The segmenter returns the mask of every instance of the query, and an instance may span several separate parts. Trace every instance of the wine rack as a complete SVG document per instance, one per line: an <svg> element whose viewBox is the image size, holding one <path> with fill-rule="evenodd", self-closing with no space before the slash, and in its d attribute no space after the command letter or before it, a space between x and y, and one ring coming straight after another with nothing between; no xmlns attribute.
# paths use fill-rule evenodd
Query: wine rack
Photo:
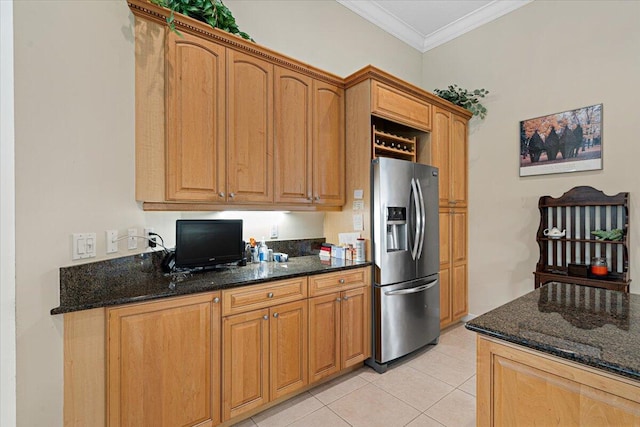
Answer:
<svg viewBox="0 0 640 427"><path fill-rule="evenodd" d="M373 158L378 157L391 157L416 162L416 137L409 138L393 134L376 129L376 125L372 125L372 129Z"/></svg>

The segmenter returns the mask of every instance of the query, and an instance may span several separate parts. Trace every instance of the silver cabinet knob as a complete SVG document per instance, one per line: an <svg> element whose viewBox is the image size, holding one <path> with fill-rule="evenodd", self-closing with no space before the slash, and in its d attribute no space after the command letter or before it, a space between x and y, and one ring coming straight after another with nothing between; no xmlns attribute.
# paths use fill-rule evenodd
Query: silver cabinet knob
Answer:
<svg viewBox="0 0 640 427"><path fill-rule="evenodd" d="M274 319L275 318L278 318L279 314L279 312L278 314L277 312L273 314Z"/></svg>
<svg viewBox="0 0 640 427"><path fill-rule="evenodd" d="M273 298L274 294L271 292L270 291L267 295L268 298Z"/></svg>
<svg viewBox="0 0 640 427"><path fill-rule="evenodd" d="M225 193L221 191L220 193L219 191L219 197L223 198L224 196L225 198Z"/></svg>
<svg viewBox="0 0 640 427"><path fill-rule="evenodd" d="M219 297L215 297L213 301L215 303L219 303L220 299Z"/></svg>
<svg viewBox="0 0 640 427"><path fill-rule="evenodd" d="M229 193L229 197L232 198L236 197L235 196L235 194L236 193L233 192Z"/></svg>
<svg viewBox="0 0 640 427"><path fill-rule="evenodd" d="M343 301L346 301L350 298L348 296L344 296L343 299Z"/></svg>
<svg viewBox="0 0 640 427"><path fill-rule="evenodd" d="M264 315L263 318L264 320L268 320L268 315Z"/></svg>
<svg viewBox="0 0 640 427"><path fill-rule="evenodd" d="M339 279L339 283L342 284L346 283L345 282L345 279Z"/></svg>
<svg viewBox="0 0 640 427"><path fill-rule="evenodd" d="M313 200L312 196L308 196L307 199L307 200L312 201Z"/></svg>
<svg viewBox="0 0 640 427"><path fill-rule="evenodd" d="M315 199L317 201L321 200L320 199L320 197L319 196L315 196L314 200Z"/></svg>
<svg viewBox="0 0 640 427"><path fill-rule="evenodd" d="M341 298L339 297L335 299L337 300L335 301L340 302L341 300Z"/></svg>

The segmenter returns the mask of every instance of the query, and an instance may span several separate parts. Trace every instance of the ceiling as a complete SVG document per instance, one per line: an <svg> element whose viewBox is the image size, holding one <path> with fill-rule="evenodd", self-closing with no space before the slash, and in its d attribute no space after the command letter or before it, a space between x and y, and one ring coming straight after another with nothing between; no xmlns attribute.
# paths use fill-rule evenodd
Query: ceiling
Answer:
<svg viewBox="0 0 640 427"><path fill-rule="evenodd" d="M336 1L401 40L423 53L510 12L534 0L336 0Z"/></svg>

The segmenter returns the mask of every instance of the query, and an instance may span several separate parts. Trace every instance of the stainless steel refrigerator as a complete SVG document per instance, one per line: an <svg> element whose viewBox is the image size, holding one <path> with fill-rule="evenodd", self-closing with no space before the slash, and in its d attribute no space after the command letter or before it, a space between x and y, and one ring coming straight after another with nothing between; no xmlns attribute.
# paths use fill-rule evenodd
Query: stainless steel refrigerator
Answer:
<svg viewBox="0 0 640 427"><path fill-rule="evenodd" d="M381 157L373 160L371 168L372 184L372 247L374 256L373 305L373 357L366 362L379 372L385 372L388 363L429 344L437 344L440 333L439 238L438 191L438 168L402 160Z"/></svg>

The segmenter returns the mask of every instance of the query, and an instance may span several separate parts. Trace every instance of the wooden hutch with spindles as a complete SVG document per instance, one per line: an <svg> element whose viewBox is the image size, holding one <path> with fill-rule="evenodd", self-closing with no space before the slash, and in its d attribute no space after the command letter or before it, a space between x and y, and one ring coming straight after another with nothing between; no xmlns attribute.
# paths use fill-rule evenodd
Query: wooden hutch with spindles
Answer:
<svg viewBox="0 0 640 427"><path fill-rule="evenodd" d="M629 192L622 192L613 196L609 196L594 188L587 186L580 186L570 190L558 198L544 196L539 199L540 223L536 238L540 251L540 257L534 273L536 288L548 282L556 281L629 292L629 250L628 246L629 224ZM593 257L606 258L607 274L598 276L591 273L589 266ZM620 240L603 240L594 235L594 231L608 231L618 229L622 231ZM545 236L544 230L555 228L565 231L563 236Z"/></svg>

